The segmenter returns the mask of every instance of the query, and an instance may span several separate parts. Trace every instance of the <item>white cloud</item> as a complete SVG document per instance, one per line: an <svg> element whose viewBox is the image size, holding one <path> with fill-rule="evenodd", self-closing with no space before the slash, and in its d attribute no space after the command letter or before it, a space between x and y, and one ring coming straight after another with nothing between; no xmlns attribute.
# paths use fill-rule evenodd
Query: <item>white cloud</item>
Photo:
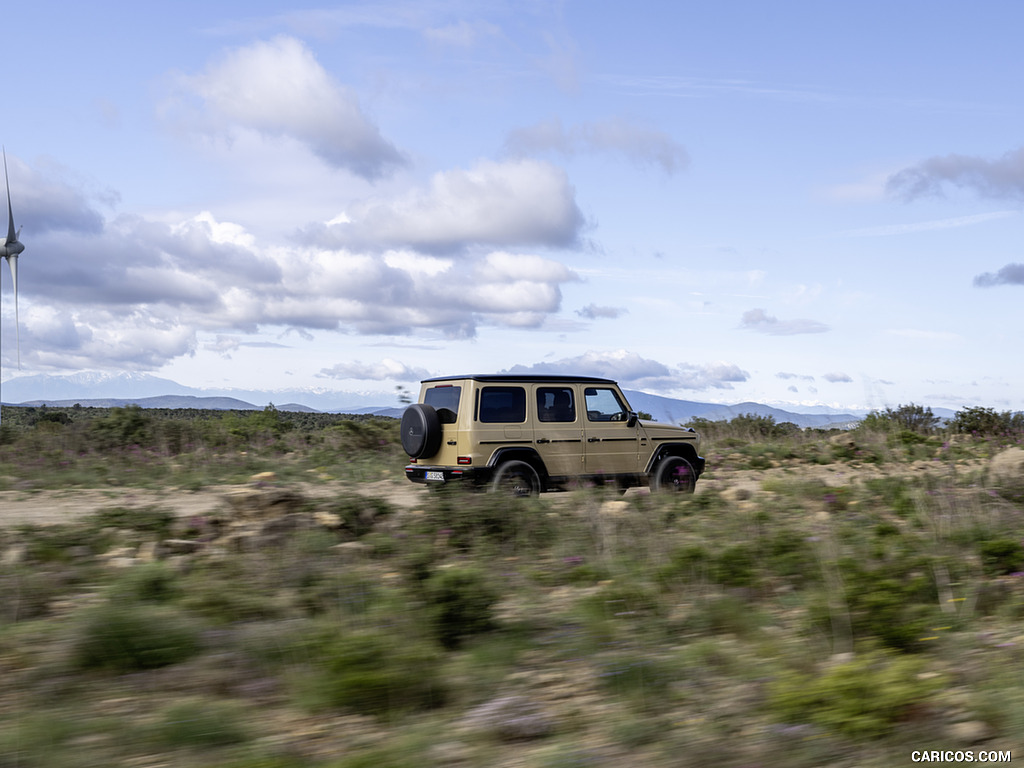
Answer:
<svg viewBox="0 0 1024 768"><path fill-rule="evenodd" d="M932 342L942 344L959 343L963 341L964 337L959 334L951 332L917 329L895 329L885 332L889 334L917 342Z"/></svg>
<svg viewBox="0 0 1024 768"><path fill-rule="evenodd" d="M1010 263L1001 268L997 273L985 273L977 275L974 279L974 285L980 287L990 287L998 285L1024 285L1024 264L1018 263Z"/></svg>
<svg viewBox="0 0 1024 768"><path fill-rule="evenodd" d="M322 368L319 376L339 379L409 381L419 381L430 376L429 372L421 368L414 368L391 358L385 358L375 363L366 363L356 360L337 364L329 368Z"/></svg>
<svg viewBox="0 0 1024 768"><path fill-rule="evenodd" d="M590 351L579 356L529 365L517 365L505 371L509 373L539 373L585 375L610 378L625 386L670 391L683 389L687 390L732 389L732 383L749 380L749 374L734 364L722 362L701 365L682 363L673 368L655 360L648 359L628 350L600 351Z"/></svg>
<svg viewBox="0 0 1024 768"><path fill-rule="evenodd" d="M59 368L84 367L85 349L96 364L148 370L196 349L196 333L217 334L209 349L225 356L249 344L238 337L277 325L306 336L315 330L352 331L363 334L411 335L425 329L452 338L473 338L478 326L538 327L561 308L561 285L579 278L561 263L541 256L500 251L468 254L455 261L403 250L377 254L284 245L266 246L244 228L204 213L173 224L125 216L108 223L100 234L85 239L67 232L50 232L37 237L32 246L48 258L33 263L33 292L22 307L24 362ZM31 312L33 301L47 305L48 313Z"/></svg>
<svg viewBox="0 0 1024 768"><path fill-rule="evenodd" d="M512 131L506 139L505 150L513 156L526 156L549 152L570 156L579 152L620 154L638 165L654 165L670 175L686 168L689 163L689 157L685 149L669 135L661 131L636 125L622 119L615 118L602 121L583 123L564 130L560 120L555 119Z"/></svg>
<svg viewBox="0 0 1024 768"><path fill-rule="evenodd" d="M807 319L781 320L766 313L764 309L757 308L745 312L741 319L741 327L771 335L791 335L826 332L831 329L827 325L816 321Z"/></svg>
<svg viewBox="0 0 1024 768"><path fill-rule="evenodd" d="M851 230L839 233L846 236L855 237L889 236L970 226L996 220L1019 215L1019 211L998 211L986 213L906 224L889 225Z"/></svg>
<svg viewBox="0 0 1024 768"><path fill-rule="evenodd" d="M25 226L25 233L70 232L86 235L99 233L103 227L103 217L96 209L94 203L98 201L105 206L111 206L120 199L116 193L108 190L90 195L82 189L84 183L72 184L67 179L75 175L69 170L49 161L32 167L12 154L7 154L8 180L13 187L11 203L17 227ZM4 210L2 236L7 234L7 212Z"/></svg>
<svg viewBox="0 0 1024 768"><path fill-rule="evenodd" d="M487 22L479 21L470 22L465 20L461 20L456 23L443 26L429 28L424 31L424 37L431 42L453 47L471 48L484 40L500 35L500 29L496 26Z"/></svg>
<svg viewBox="0 0 1024 768"><path fill-rule="evenodd" d="M816 377L809 375L802 375L789 372L778 372L775 377L785 380L799 379L806 381L814 381Z"/></svg>
<svg viewBox="0 0 1024 768"><path fill-rule="evenodd" d="M517 365L509 369L507 373L543 373L584 375L611 378L620 382L633 381L654 377L668 376L671 370L660 362L644 358L634 352L621 350L604 352L590 351L576 357L538 363L529 366Z"/></svg>
<svg viewBox="0 0 1024 768"><path fill-rule="evenodd" d="M576 311L576 314L587 319L594 320L600 318L604 318L615 319L628 312L628 309L606 306L600 306L592 303Z"/></svg>
<svg viewBox="0 0 1024 768"><path fill-rule="evenodd" d="M825 188L822 193L825 198L842 202L872 202L884 199L886 194L886 184L891 172L876 172L858 181L835 185Z"/></svg>
<svg viewBox="0 0 1024 768"><path fill-rule="evenodd" d="M503 247L530 245L562 247L575 245L584 219L575 201L575 192L563 170L533 159L503 162L482 161L469 170L452 170L434 175L428 189L415 191L390 200L378 200L362 203L345 212L346 221L336 219L334 224L308 228L306 232L308 240L327 247L345 247L366 249L405 248L430 252L456 252L472 245Z"/></svg>
<svg viewBox="0 0 1024 768"><path fill-rule="evenodd" d="M979 157L954 154L932 157L892 175L887 182L888 192L908 200L913 200L921 197L942 196L944 184L971 190L983 197L998 199L1024 199L1024 146L1006 153L994 160Z"/></svg>
<svg viewBox="0 0 1024 768"><path fill-rule="evenodd" d="M270 138L287 137L298 141L328 163L370 180L379 178L406 162L400 152L382 136L380 131L363 112L355 95L331 77L302 42L292 37L281 36L230 51L200 74L178 78L181 92L164 105L165 117L174 115L190 129L230 139L232 132L249 130Z"/></svg>
<svg viewBox="0 0 1024 768"><path fill-rule="evenodd" d="M221 334L217 334L213 341L202 344L202 349L214 352L227 359L231 359L233 353L242 348L286 348L288 345L267 341L246 341L240 336Z"/></svg>
<svg viewBox="0 0 1024 768"><path fill-rule="evenodd" d="M720 389L733 389L732 384L747 381L751 375L746 371L733 364L722 362L702 365L679 364L680 378L675 388L695 390Z"/></svg>
<svg viewBox="0 0 1024 768"><path fill-rule="evenodd" d="M832 383L851 383L855 380L847 374L840 372L830 372L822 375L822 378Z"/></svg>

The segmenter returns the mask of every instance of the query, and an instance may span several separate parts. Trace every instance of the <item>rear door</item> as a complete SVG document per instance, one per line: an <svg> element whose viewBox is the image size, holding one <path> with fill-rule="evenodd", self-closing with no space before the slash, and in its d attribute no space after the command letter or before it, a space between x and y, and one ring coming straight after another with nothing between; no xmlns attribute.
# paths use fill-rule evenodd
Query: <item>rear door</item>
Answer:
<svg viewBox="0 0 1024 768"><path fill-rule="evenodd" d="M527 390L521 385L482 385L476 391L474 401L474 431L478 439L477 446L484 463L500 446L520 445L529 446L533 445L533 431L527 420Z"/></svg>
<svg viewBox="0 0 1024 768"><path fill-rule="evenodd" d="M443 383L425 387L421 396L421 402L434 407L441 423L442 433L441 443L437 455L428 459L429 463L439 465L456 465L460 450L460 427L459 418L463 387L460 383L455 384Z"/></svg>

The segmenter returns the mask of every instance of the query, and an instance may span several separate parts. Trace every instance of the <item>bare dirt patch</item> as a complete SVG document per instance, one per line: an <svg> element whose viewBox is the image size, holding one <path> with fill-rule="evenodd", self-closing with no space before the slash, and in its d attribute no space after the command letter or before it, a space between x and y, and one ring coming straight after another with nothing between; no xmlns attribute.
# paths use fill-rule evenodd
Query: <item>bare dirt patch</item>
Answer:
<svg viewBox="0 0 1024 768"><path fill-rule="evenodd" d="M224 508L228 495L247 485L224 485L207 487L197 491L169 488L154 490L134 488L45 490L35 491L0 491L0 528L10 528L22 525L50 525L71 522L101 510L113 508L138 509L157 507L168 510L178 518L201 517L215 513ZM406 483L386 480L352 486L339 483L305 484L288 487L304 497L313 500L325 500L351 494L382 498L399 507L412 507L423 503L425 490Z"/></svg>

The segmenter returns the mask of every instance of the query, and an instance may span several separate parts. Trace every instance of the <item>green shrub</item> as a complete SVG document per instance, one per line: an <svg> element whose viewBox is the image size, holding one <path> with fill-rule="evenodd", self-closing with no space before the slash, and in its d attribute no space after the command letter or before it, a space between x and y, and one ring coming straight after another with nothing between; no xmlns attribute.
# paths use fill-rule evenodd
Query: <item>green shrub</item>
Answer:
<svg viewBox="0 0 1024 768"><path fill-rule="evenodd" d="M599 591L581 600L581 606L586 614L596 619L647 619L664 616L667 612L665 605L657 592L640 583L620 579L603 586Z"/></svg>
<svg viewBox="0 0 1024 768"><path fill-rule="evenodd" d="M611 575L607 568L599 565L588 563L566 563L567 568L562 574L560 579L557 583L585 586L593 585L609 579Z"/></svg>
<svg viewBox="0 0 1024 768"><path fill-rule="evenodd" d="M52 601L70 593L74 590L81 576L70 566L52 566L44 570L20 566L0 566L0 626L7 622L23 621L46 616L50 611L50 605Z"/></svg>
<svg viewBox="0 0 1024 768"><path fill-rule="evenodd" d="M205 748L226 746L246 742L250 737L248 728L244 725L244 709L239 703L202 699L193 699L173 704L162 710L151 734L155 741L169 748Z"/></svg>
<svg viewBox="0 0 1024 768"><path fill-rule="evenodd" d="M168 510L153 506L138 508L114 507L97 511L83 520L83 524L88 527L101 528L114 528L130 530L151 534L158 538L167 536L175 519L174 515Z"/></svg>
<svg viewBox="0 0 1024 768"><path fill-rule="evenodd" d="M706 581L711 567L712 557L709 551L703 545L691 544L674 550L669 556L668 562L658 570L657 575L658 582L665 587L671 587L676 581L685 584Z"/></svg>
<svg viewBox="0 0 1024 768"><path fill-rule="evenodd" d="M979 547L983 570L988 576L998 576L1018 572L1024 569L1024 547L1017 539L1001 538L982 542Z"/></svg>
<svg viewBox="0 0 1024 768"><path fill-rule="evenodd" d="M802 583L818 580L819 570L816 554L806 534L791 528L774 527L771 531L760 543L759 561L767 572Z"/></svg>
<svg viewBox="0 0 1024 768"><path fill-rule="evenodd" d="M911 492L912 487L905 477L887 477L885 478L869 478L864 481L863 485L869 496L870 501L880 501L901 518L908 518L915 510L915 505Z"/></svg>
<svg viewBox="0 0 1024 768"><path fill-rule="evenodd" d="M478 570L460 567L440 570L427 580L425 586L434 633L439 642L446 648L457 648L465 637L487 631L494 627L493 606L499 597L486 579L483 573Z"/></svg>
<svg viewBox="0 0 1024 768"><path fill-rule="evenodd" d="M356 571L333 571L320 574L299 585L299 602L309 616L315 616L327 613L335 613L346 616L357 616L364 615L385 598L387 590L378 580Z"/></svg>
<svg viewBox="0 0 1024 768"><path fill-rule="evenodd" d="M168 607L143 604L120 604L108 602L86 612L77 627L72 646L73 663L81 669L99 668L122 672L150 669L176 664L193 656L200 651L199 628L188 615Z"/></svg>
<svg viewBox="0 0 1024 768"><path fill-rule="evenodd" d="M545 546L552 541L555 531L553 523L536 499L518 499L492 494L472 494L461 488L442 488L431 494L431 500L416 527L417 533L441 538L451 547L464 551L482 546L509 552L521 547L532 548Z"/></svg>
<svg viewBox="0 0 1024 768"><path fill-rule="evenodd" d="M443 705L445 698L445 688L440 668L440 654L431 646L418 639L387 630L362 630L339 636L323 644L314 667L301 682L305 702L312 708L344 708L358 713L382 716L432 708Z"/></svg>
<svg viewBox="0 0 1024 768"><path fill-rule="evenodd" d="M761 616L748 601L734 595L717 595L698 600L681 625L684 631L715 635L730 634L740 637L747 637L757 630L762 620Z"/></svg>
<svg viewBox="0 0 1024 768"><path fill-rule="evenodd" d="M930 559L910 553L895 554L876 551L873 557L844 557L837 566L842 586L831 587L839 594L833 594L831 599L812 601L809 607L812 622L826 632L832 631L833 611L841 610L849 614L849 626L856 640L875 638L889 648L910 652L923 650L934 637L934 627L949 622L939 608L938 591L933 579Z"/></svg>
<svg viewBox="0 0 1024 768"><path fill-rule="evenodd" d="M91 423L92 438L96 446L105 449L122 449L135 445L142 446L147 444L153 427L153 416L137 405L129 405L123 408L114 407L104 416L96 419Z"/></svg>
<svg viewBox="0 0 1024 768"><path fill-rule="evenodd" d="M812 723L853 738L874 739L886 736L901 722L926 709L930 697L942 684L941 678L923 676L924 664L919 658L898 657L881 650L857 655L852 661L832 665L817 675L788 671L768 684L768 708L777 719L787 724Z"/></svg>
<svg viewBox="0 0 1024 768"><path fill-rule="evenodd" d="M95 528L74 524L56 524L52 525L25 525L18 528L20 538L26 544L28 558L33 561L48 563L68 563L85 556L99 554L108 548L112 540L111 534Z"/></svg>
<svg viewBox="0 0 1024 768"><path fill-rule="evenodd" d="M6 714L0 724L0 767L5 768L44 768L48 766L79 765L68 761L69 742L89 732L88 724L81 717L52 712L40 713L30 712L20 713L16 711Z"/></svg>
<svg viewBox="0 0 1024 768"><path fill-rule="evenodd" d="M751 587L757 582L756 567L758 563L758 556L754 545L747 543L739 543L724 548L713 560L711 571L711 577L714 582L729 587Z"/></svg>
<svg viewBox="0 0 1024 768"><path fill-rule="evenodd" d="M680 665L646 655L623 653L598 661L598 673L602 686L611 693L629 700L632 704L646 710L656 710L663 706L672 689L672 684L682 678L682 670Z"/></svg>
<svg viewBox="0 0 1024 768"><path fill-rule="evenodd" d="M925 407L911 403L907 405L900 405L895 409L887 407L884 411L873 411L866 416L858 427L862 430L892 432L899 432L904 431L920 434L929 434L936 428L941 420L933 414L930 407Z"/></svg>
<svg viewBox="0 0 1024 768"><path fill-rule="evenodd" d="M238 557L225 561L212 561L199 564L181 578L181 596L178 602L184 608L217 623L225 624L240 621L280 618L286 610L277 596L282 584L280 572L269 562L259 559L255 553L246 557Z"/></svg>
<svg viewBox="0 0 1024 768"><path fill-rule="evenodd" d="M378 522L394 513L394 507L384 499L375 497L364 496L354 493L337 500L327 507L327 511L338 515L344 528L356 537L361 537L369 533Z"/></svg>
<svg viewBox="0 0 1024 768"><path fill-rule="evenodd" d="M968 407L957 412L954 417L949 423L949 428L958 433L969 434L981 437L996 436L1008 436L1019 433L1024 432L1024 412L1012 412L1008 411L1000 413L991 408L979 407Z"/></svg>
<svg viewBox="0 0 1024 768"><path fill-rule="evenodd" d="M331 763L330 768L421 768L424 764L422 754L414 754L409 751L390 745L384 745L344 757L340 761Z"/></svg>
<svg viewBox="0 0 1024 768"><path fill-rule="evenodd" d="M427 506L417 528L417 533L442 540L448 545L464 551L470 549L477 541L489 538L504 539L512 535L509 517L500 498L496 496L474 497L459 488L444 487L432 492Z"/></svg>
<svg viewBox="0 0 1024 768"><path fill-rule="evenodd" d="M638 717L628 717L614 723L610 729L611 737L618 743L629 749L633 750L660 741L671 729L671 725L658 718L645 714Z"/></svg>
<svg viewBox="0 0 1024 768"><path fill-rule="evenodd" d="M164 563L154 562L136 566L125 572L110 588L110 599L115 602L130 601L154 603L169 603L181 594L178 575Z"/></svg>

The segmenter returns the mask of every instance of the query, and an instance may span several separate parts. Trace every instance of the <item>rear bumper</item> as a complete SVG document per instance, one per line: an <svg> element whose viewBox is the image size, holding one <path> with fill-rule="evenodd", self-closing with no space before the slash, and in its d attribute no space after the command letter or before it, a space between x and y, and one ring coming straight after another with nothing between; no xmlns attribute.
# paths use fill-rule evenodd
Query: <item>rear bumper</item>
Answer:
<svg viewBox="0 0 1024 768"><path fill-rule="evenodd" d="M442 485L452 483L468 483L478 485L486 481L492 473L491 468L466 467L434 466L414 464L405 466L405 473L408 480L415 483L434 485Z"/></svg>

